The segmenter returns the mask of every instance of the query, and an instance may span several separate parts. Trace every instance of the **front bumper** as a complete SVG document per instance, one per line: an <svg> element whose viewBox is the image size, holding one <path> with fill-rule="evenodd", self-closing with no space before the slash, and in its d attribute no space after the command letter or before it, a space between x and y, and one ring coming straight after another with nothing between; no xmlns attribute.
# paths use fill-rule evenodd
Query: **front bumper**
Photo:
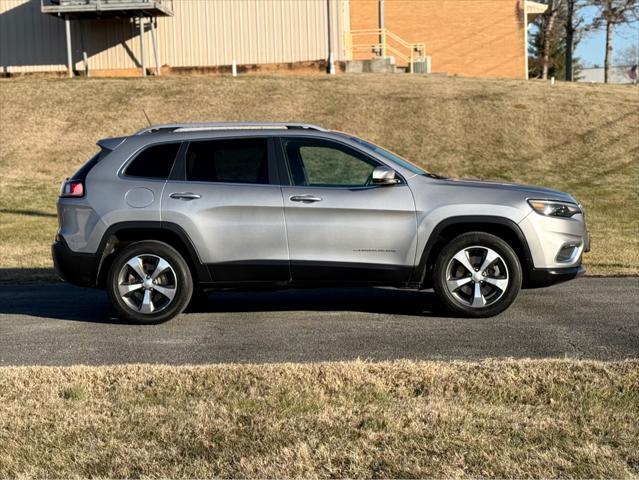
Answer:
<svg viewBox="0 0 639 480"><path fill-rule="evenodd" d="M564 268L538 269L533 268L528 272L524 288L541 288L568 281L581 276L585 274L586 270L582 264L574 267Z"/></svg>
<svg viewBox="0 0 639 480"><path fill-rule="evenodd" d="M518 224L526 239L534 269L555 271L556 270L565 271L579 267L582 261L582 255L590 250L590 236L582 215L578 214L570 218L548 217L532 212Z"/></svg>
<svg viewBox="0 0 639 480"><path fill-rule="evenodd" d="M63 237L58 235L55 241L52 245L52 256L56 273L65 281L72 284L85 287L92 287L96 286L97 268L98 263L94 254L82 253L73 252L68 246Z"/></svg>

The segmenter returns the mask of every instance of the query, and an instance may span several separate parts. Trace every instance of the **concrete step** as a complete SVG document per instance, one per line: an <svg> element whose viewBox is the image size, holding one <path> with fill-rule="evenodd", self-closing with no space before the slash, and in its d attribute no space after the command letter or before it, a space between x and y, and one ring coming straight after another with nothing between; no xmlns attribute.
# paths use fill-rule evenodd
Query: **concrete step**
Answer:
<svg viewBox="0 0 639 480"><path fill-rule="evenodd" d="M382 73L403 74L411 72L407 65L397 65L394 58L377 58L365 60L351 60L345 62L345 73ZM420 68L416 63L416 73L429 73L430 67L425 65Z"/></svg>
<svg viewBox="0 0 639 480"><path fill-rule="evenodd" d="M345 69L346 73L394 73L394 66L390 58L373 58L375 59L363 60L351 60L346 62Z"/></svg>

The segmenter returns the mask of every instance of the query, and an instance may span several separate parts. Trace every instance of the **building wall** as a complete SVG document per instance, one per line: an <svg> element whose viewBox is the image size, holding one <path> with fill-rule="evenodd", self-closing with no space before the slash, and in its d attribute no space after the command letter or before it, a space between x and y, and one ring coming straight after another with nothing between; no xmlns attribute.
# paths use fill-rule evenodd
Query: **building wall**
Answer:
<svg viewBox="0 0 639 480"><path fill-rule="evenodd" d="M525 40L523 0L385 0L385 27L411 43L425 43L427 55L432 56L432 71L479 77L495 77L526 78L525 55ZM378 0L350 0L351 30L378 28Z"/></svg>
<svg viewBox="0 0 639 480"><path fill-rule="evenodd" d="M604 83L605 77L604 67L593 67L580 69L576 82L589 83ZM637 83L629 75L632 65L626 66L611 66L609 74L609 83L622 84L626 84Z"/></svg>
<svg viewBox="0 0 639 480"><path fill-rule="evenodd" d="M173 67L200 67L230 65L234 58L238 64L269 64L326 60L328 53L327 0L174 0L174 17L159 17L158 22L158 39L161 64ZM66 67L66 54L64 24L63 20L40 13L40 0L0 0L0 73L51 71L64 71ZM82 70L82 51L87 51L89 70L117 70L121 73L140 67L140 50L139 29L134 20L72 20L72 38L75 69ZM343 59L343 31L348 28L348 0L330 0L333 51L336 59ZM153 66L153 52L149 26L145 38L146 66Z"/></svg>

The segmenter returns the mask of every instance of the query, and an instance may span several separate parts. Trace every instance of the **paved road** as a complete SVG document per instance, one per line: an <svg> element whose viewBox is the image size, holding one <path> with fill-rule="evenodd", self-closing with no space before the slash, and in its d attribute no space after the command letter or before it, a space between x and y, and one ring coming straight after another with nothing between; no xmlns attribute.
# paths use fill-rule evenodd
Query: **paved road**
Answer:
<svg viewBox="0 0 639 480"><path fill-rule="evenodd" d="M308 290L250 293L214 293L204 307L163 325L146 327L124 324L114 318L103 292L60 284L21 286L0 286L0 365L33 364L55 365L132 363L137 362L183 364L219 362L294 362L363 359L479 359L489 357L562 357L601 359L619 359L639 356L639 278L584 278L548 289L523 291L514 306L498 317L487 319L446 318L436 313L436 302L432 293L384 289Z"/></svg>

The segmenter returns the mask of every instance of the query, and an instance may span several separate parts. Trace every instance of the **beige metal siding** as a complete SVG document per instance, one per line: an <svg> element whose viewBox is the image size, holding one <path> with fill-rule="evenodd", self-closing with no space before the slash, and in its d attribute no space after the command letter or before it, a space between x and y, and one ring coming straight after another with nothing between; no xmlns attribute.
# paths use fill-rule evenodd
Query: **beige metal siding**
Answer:
<svg viewBox="0 0 639 480"><path fill-rule="evenodd" d="M161 64L176 67L198 67L228 65L235 59L238 64L265 64L320 60L328 57L327 0L173 0L175 16L158 18L158 40ZM40 13L40 0L0 0L0 69L8 72L65 71L66 59L64 24L62 20ZM92 20L72 21L73 55L76 70L82 70L82 51L87 51L89 70L110 70L140 67L140 51L139 30L135 20L120 19L116 20ZM330 0L333 49L336 60L344 58L343 45L343 33L348 27L348 0ZM145 48L147 68L153 66L153 50L148 21Z"/></svg>
<svg viewBox="0 0 639 480"><path fill-rule="evenodd" d="M62 22L54 18L40 13L40 3L36 1L14 0L0 0L0 68L1 72L26 71L47 71L64 70L65 61L64 38L64 30Z"/></svg>

